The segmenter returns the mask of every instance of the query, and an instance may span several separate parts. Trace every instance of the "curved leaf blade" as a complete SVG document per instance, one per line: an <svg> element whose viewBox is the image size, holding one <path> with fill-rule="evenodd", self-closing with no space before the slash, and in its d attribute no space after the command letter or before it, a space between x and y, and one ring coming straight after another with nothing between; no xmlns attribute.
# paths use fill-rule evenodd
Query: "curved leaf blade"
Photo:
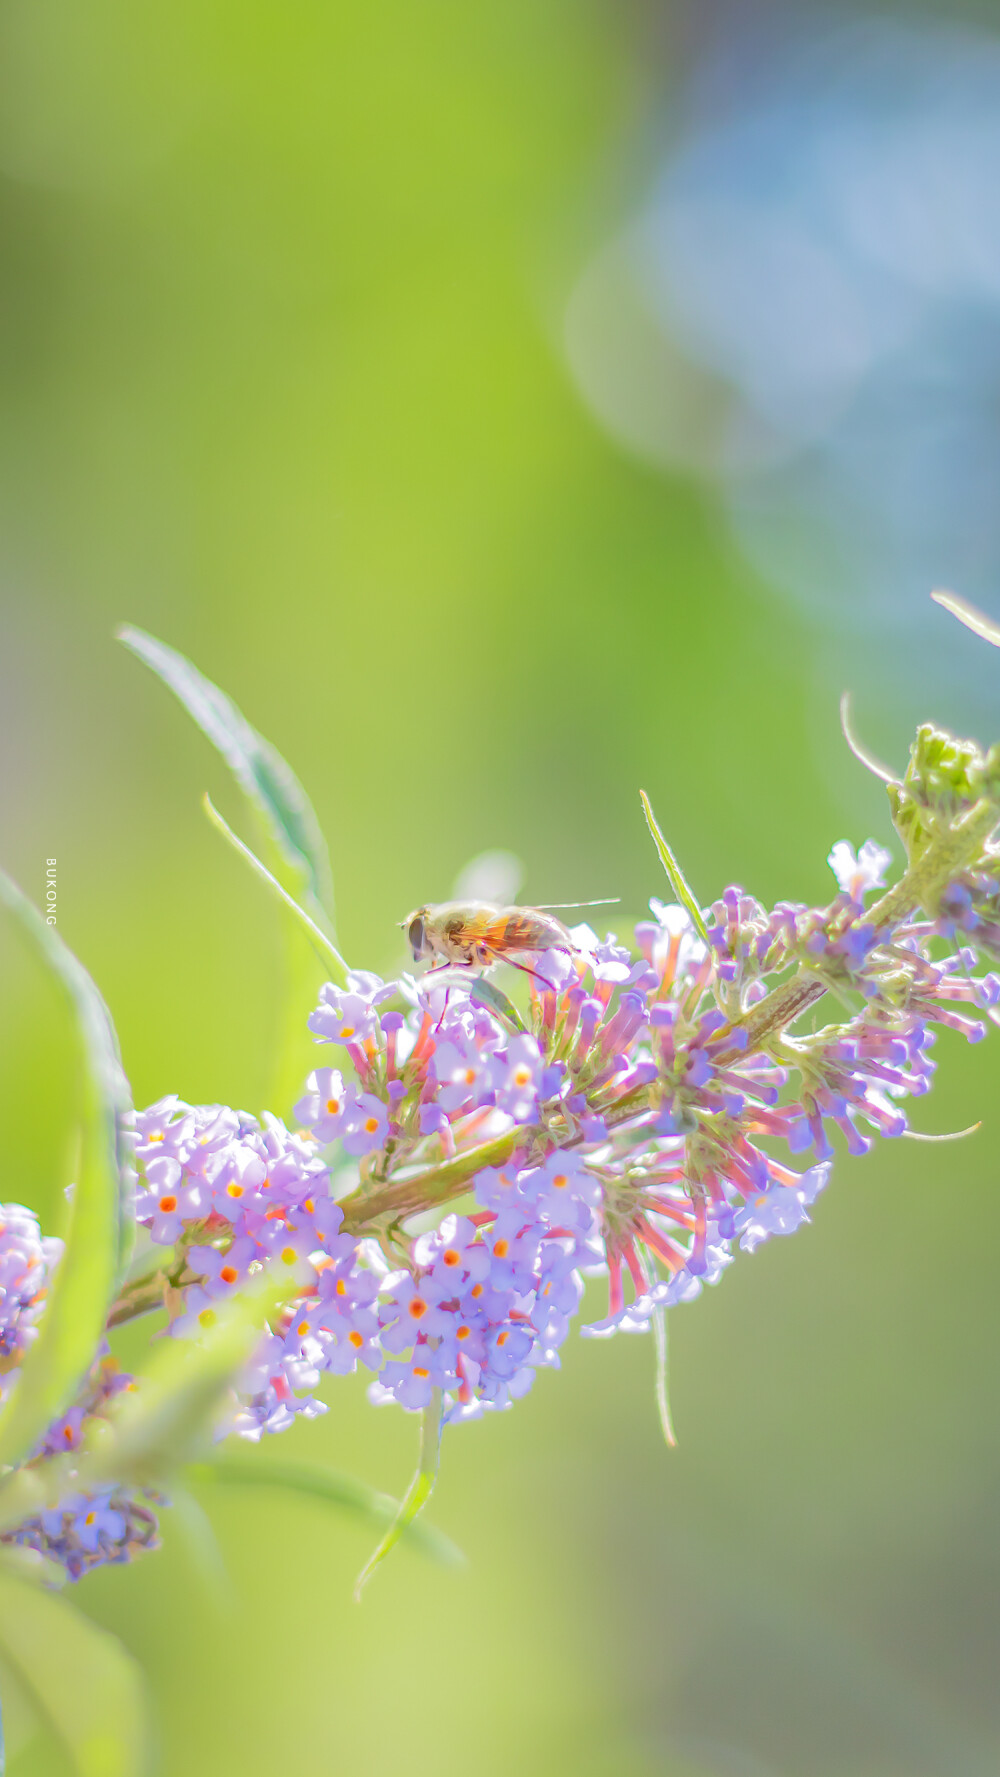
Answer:
<svg viewBox="0 0 1000 1777"><path fill-rule="evenodd" d="M106 1421L95 1423L76 1461L79 1490L92 1491L111 1481L154 1486L190 1457L211 1437L216 1418L228 1391L250 1359L267 1324L305 1282L301 1268L288 1269L278 1260L251 1282L241 1295L219 1306L216 1319L198 1340L166 1338L160 1341L135 1390L119 1397L115 1410Z"/></svg>
<svg viewBox="0 0 1000 1777"><path fill-rule="evenodd" d="M210 822L279 901L297 920L329 978L344 987L347 983L347 964L327 935L244 842L239 839L213 805L206 792L202 799L202 806Z"/></svg>
<svg viewBox="0 0 1000 1777"><path fill-rule="evenodd" d="M678 900L687 910L701 938L707 943L708 937L704 919L680 867L656 820L648 797L644 791L639 791L647 824L672 889Z"/></svg>
<svg viewBox="0 0 1000 1777"><path fill-rule="evenodd" d="M176 650L134 626L127 625L118 630L118 638L170 688L226 762L285 863L295 871L332 934L333 906L332 884L328 853L315 812L300 782L277 750L252 727L231 699Z"/></svg>
<svg viewBox="0 0 1000 1777"><path fill-rule="evenodd" d="M6 874L0 871L0 901L15 914L70 998L78 1027L84 1070L81 1155L64 1254L54 1274L38 1336L21 1365L19 1383L0 1411L0 1464L14 1464L26 1456L50 1423L68 1406L93 1361L114 1291L130 1252L134 1230L133 1175L129 1153L132 1104L112 1020L98 989L72 952Z"/></svg>
<svg viewBox="0 0 1000 1777"><path fill-rule="evenodd" d="M113 1636L98 1628L61 1598L0 1567L0 1648L45 1723L64 1748L78 1777L139 1777L146 1767L147 1718L140 1667Z"/></svg>
<svg viewBox="0 0 1000 1777"><path fill-rule="evenodd" d="M55 1504L69 1492L93 1493L112 1483L155 1488L209 1445L228 1389L237 1381L273 1315L305 1282L300 1268L290 1271L279 1265L263 1273L252 1289L220 1306L217 1319L198 1340L165 1338L157 1342L151 1361L136 1379L138 1386L118 1396L106 1418L93 1419L80 1450L17 1469L0 1479L0 1531L7 1530Z"/></svg>
<svg viewBox="0 0 1000 1777"><path fill-rule="evenodd" d="M379 1527L393 1524L400 1513L400 1501L376 1490L360 1479L340 1472L294 1464L256 1461L252 1464L233 1458L222 1457L187 1469L186 1477L193 1485L200 1483L273 1488L295 1492L341 1509ZM447 1536L430 1526L411 1521L400 1530L405 1541L435 1561L452 1566L464 1565L463 1554Z"/></svg>

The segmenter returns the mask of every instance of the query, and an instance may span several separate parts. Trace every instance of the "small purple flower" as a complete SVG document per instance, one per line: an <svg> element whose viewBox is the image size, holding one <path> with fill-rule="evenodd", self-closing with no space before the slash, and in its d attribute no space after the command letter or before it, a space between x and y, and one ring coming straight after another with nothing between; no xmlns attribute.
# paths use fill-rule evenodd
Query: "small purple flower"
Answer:
<svg viewBox="0 0 1000 1777"><path fill-rule="evenodd" d="M84 1406L77 1405L72 1407L51 1426L45 1436L43 1448L54 1455L77 1449L82 1439L85 1416Z"/></svg>
<svg viewBox="0 0 1000 1777"><path fill-rule="evenodd" d="M295 1117L302 1124L309 1128L317 1141L325 1145L341 1135L356 1095L355 1088L345 1087L341 1071L330 1068L320 1068L311 1073L307 1081L308 1093L295 1105Z"/></svg>
<svg viewBox="0 0 1000 1777"><path fill-rule="evenodd" d="M431 1062L431 1070L438 1085L435 1102L443 1111L450 1113L483 1103L492 1092L490 1058L483 1055L473 1041L438 1041Z"/></svg>
<svg viewBox="0 0 1000 1777"><path fill-rule="evenodd" d="M451 1214L445 1218L434 1232L418 1236L413 1245L413 1259L430 1278L435 1292L440 1289L453 1296L459 1296L473 1284L484 1281L490 1273L490 1254L474 1223L467 1218Z"/></svg>
<svg viewBox="0 0 1000 1777"><path fill-rule="evenodd" d="M439 1368L435 1355L426 1345L419 1345L408 1359L394 1359L386 1363L377 1382L372 1384L370 1391L376 1400L392 1398L408 1411L422 1410L430 1403L433 1389L438 1380Z"/></svg>
<svg viewBox="0 0 1000 1777"><path fill-rule="evenodd" d="M530 1123L536 1118L540 1087L545 1070L537 1039L524 1033L511 1039L504 1054L497 1054L490 1061L497 1106L519 1123Z"/></svg>
<svg viewBox="0 0 1000 1777"><path fill-rule="evenodd" d="M88 1501L83 1501L72 1522L71 1533L77 1537L82 1548L91 1555L103 1544L118 1544L124 1536L126 1528L126 1519L123 1513L115 1509L110 1503L112 1496L111 1491L94 1496Z"/></svg>
<svg viewBox="0 0 1000 1777"><path fill-rule="evenodd" d="M600 1204L602 1195L600 1182L587 1167L581 1158L571 1151L557 1151L546 1158L542 1165L520 1175L519 1186L523 1195L551 1225L586 1229L591 1223L591 1211Z"/></svg>
<svg viewBox="0 0 1000 1777"><path fill-rule="evenodd" d="M320 1040L361 1045L380 1034L377 1006L396 991L394 984L385 985L379 977L365 972L351 972L348 976L349 989L344 991L327 982L321 989L319 1004L308 1020L309 1027Z"/></svg>
<svg viewBox="0 0 1000 1777"><path fill-rule="evenodd" d="M447 1318L439 1305L449 1285L429 1276L416 1279L407 1271L394 1273L385 1283L379 1313L382 1330L382 1344L387 1351L400 1352L407 1350L418 1340L444 1332L447 1328Z"/></svg>
<svg viewBox="0 0 1000 1777"><path fill-rule="evenodd" d="M202 1288L206 1298L211 1301L225 1299L232 1295L246 1278L250 1262L261 1255L256 1243L245 1237L232 1242L224 1252L211 1245L189 1247L186 1257L186 1266L203 1280Z"/></svg>
<svg viewBox="0 0 1000 1777"><path fill-rule="evenodd" d="M255 1145L246 1139L232 1142L214 1156L208 1171L208 1182L211 1193L211 1207L218 1213L233 1221L239 1213L244 1213L259 1196L268 1175L266 1161Z"/></svg>
<svg viewBox="0 0 1000 1777"><path fill-rule="evenodd" d="M830 1163L821 1163L802 1175L798 1188L776 1184L758 1196L751 1198L736 1216L736 1229L742 1250L752 1252L763 1242L775 1235L789 1235L810 1220L808 1209L829 1180L831 1169Z"/></svg>
<svg viewBox="0 0 1000 1777"><path fill-rule="evenodd" d="M148 1162L145 1171L145 1178L136 1193L136 1218L148 1227L153 1241L158 1244L173 1245L181 1235L185 1222L196 1221L210 1212L210 1195L201 1179L191 1177L183 1171L180 1162L169 1156L161 1156Z"/></svg>
<svg viewBox="0 0 1000 1777"><path fill-rule="evenodd" d="M0 1543L30 1548L64 1568L71 1582L103 1564L127 1562L145 1550L158 1548L156 1516L143 1501L157 1497L150 1494L141 1495L121 1488L110 1488L93 1495L78 1493L66 1495L58 1506L47 1510L0 1536Z"/></svg>
<svg viewBox="0 0 1000 1777"><path fill-rule="evenodd" d="M361 1092L348 1111L342 1138L345 1151L354 1156L362 1156L382 1146L388 1133L388 1115L385 1103L371 1092Z"/></svg>

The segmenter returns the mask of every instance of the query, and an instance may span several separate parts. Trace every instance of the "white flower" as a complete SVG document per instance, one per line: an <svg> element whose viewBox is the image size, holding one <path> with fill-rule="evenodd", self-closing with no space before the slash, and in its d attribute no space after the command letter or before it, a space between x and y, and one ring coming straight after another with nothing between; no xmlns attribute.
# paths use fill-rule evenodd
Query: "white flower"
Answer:
<svg viewBox="0 0 1000 1777"><path fill-rule="evenodd" d="M867 891L885 888L884 874L892 861L892 853L870 838L862 846L857 854L846 840L839 841L833 846L827 861L837 879L840 889L856 902L862 902Z"/></svg>

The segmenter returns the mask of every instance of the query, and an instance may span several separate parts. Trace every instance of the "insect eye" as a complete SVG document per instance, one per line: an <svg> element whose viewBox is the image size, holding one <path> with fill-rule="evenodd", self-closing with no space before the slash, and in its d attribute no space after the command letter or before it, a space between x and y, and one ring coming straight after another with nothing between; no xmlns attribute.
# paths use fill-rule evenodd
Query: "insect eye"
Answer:
<svg viewBox="0 0 1000 1777"><path fill-rule="evenodd" d="M421 918L417 917L411 921L408 930L408 940L411 946L415 960L419 960L422 953L424 940L424 926Z"/></svg>

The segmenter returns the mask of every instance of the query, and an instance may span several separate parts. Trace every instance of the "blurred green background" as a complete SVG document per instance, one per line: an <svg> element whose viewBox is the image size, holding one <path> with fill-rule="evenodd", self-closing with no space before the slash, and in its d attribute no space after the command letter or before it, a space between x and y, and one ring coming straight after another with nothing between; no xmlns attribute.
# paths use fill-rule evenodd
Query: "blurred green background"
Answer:
<svg viewBox="0 0 1000 1777"><path fill-rule="evenodd" d="M223 768L171 698L112 639L116 622L136 622L191 655L289 759L309 790L332 845L342 944L352 962L386 971L400 962L396 923L415 902L443 897L471 854L502 845L526 860L526 900L620 895L633 918L663 886L637 803L642 784L705 901L736 879L763 899L827 897L829 844L889 833L880 787L849 757L838 732L836 675L864 691L857 717L870 741L899 763L915 719L969 720L965 676L984 672L974 638L896 616L870 632L771 583L740 545L720 478L651 460L604 424L574 375L563 322L581 271L639 199L682 122L707 41L729 28L726 8L525 0L499 6L268 0L2 0L0 7L0 801L4 865L41 901L46 858L58 857L59 928L105 991L139 1104L166 1092L260 1108L280 993L273 909L199 814L202 789L243 822ZM136 1652L147 1674L166 1777L270 1776L300 1765L370 1777L551 1772L552 1777L976 1777L999 1768L998 1585L996 1054L943 1039L940 1089L913 1117L924 1130L984 1126L958 1147L897 1143L861 1162L843 1158L811 1229L737 1264L720 1289L672 1315L673 1397L681 1447L665 1452L655 1422L649 1341L569 1342L564 1365L513 1411L449 1434L433 1517L468 1553L459 1575L399 1552L355 1608L349 1594L371 1531L278 1492L206 1496L233 1588L221 1601L167 1513L162 1554L83 1581L73 1601ZM0 934L3 1191L58 1223L73 1099L70 1031L56 994L7 928ZM415 1424L347 1381L328 1389L329 1414L258 1454L332 1464L398 1493L411 1470ZM57 1777L65 1765L14 1702L12 1777ZM914 611L951 563L923 560L910 588ZM1000 734L1000 677L993 675L974 708ZM776 19L759 8L762 54Z"/></svg>

